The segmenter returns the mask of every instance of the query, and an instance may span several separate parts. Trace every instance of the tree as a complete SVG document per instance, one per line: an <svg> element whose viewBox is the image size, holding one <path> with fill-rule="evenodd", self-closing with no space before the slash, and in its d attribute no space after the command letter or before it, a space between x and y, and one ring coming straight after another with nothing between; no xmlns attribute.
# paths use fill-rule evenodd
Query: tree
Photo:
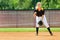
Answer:
<svg viewBox="0 0 60 40"><path fill-rule="evenodd" d="M1 10L2 10L8 7L9 5L8 4L9 0L5 0L4 2L4 0L0 0L0 6Z"/></svg>

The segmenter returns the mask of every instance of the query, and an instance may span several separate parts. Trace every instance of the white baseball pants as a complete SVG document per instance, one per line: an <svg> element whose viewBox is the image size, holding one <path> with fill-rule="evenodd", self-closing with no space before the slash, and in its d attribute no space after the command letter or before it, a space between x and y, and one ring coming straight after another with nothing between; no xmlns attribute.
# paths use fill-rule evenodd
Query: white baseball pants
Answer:
<svg viewBox="0 0 60 40"><path fill-rule="evenodd" d="M42 18L43 17L40 17L36 16L36 27L39 27L38 21L39 22L41 19L42 21L46 28L50 27L49 26L46 19L46 16L44 14L43 21Z"/></svg>

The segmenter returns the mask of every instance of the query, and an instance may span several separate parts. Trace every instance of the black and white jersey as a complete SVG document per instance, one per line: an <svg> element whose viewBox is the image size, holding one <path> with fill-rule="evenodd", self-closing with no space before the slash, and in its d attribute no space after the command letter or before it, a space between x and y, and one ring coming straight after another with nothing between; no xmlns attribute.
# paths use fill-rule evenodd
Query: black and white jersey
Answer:
<svg viewBox="0 0 60 40"><path fill-rule="evenodd" d="M35 13L36 11L36 16L41 17L43 14L44 16L44 10L37 11L39 10L34 10Z"/></svg>

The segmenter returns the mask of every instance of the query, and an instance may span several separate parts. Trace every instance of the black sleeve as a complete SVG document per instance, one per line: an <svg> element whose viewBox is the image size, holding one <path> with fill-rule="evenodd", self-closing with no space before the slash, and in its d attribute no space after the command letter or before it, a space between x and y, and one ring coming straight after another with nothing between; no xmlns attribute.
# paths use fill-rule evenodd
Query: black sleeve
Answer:
<svg viewBox="0 0 60 40"><path fill-rule="evenodd" d="M45 14L45 10L42 10L42 14L44 15Z"/></svg>
<svg viewBox="0 0 60 40"><path fill-rule="evenodd" d="M34 10L34 12L37 12L37 10Z"/></svg>

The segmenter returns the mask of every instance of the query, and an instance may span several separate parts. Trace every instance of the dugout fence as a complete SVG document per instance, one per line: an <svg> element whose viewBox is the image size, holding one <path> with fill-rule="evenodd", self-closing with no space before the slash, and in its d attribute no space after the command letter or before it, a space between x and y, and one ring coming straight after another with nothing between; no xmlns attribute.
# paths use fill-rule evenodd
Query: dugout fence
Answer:
<svg viewBox="0 0 60 40"><path fill-rule="evenodd" d="M34 27L35 23L35 21L33 17L33 10L22 10L18 11L20 10L15 11L11 10L7 10L3 11L0 11L0 27L2 27L7 28L5 27L9 28L7 27L11 28L12 26L13 28L26 27ZM51 27L59 27L60 25L60 10L45 10L45 12L47 19L48 22Z"/></svg>

